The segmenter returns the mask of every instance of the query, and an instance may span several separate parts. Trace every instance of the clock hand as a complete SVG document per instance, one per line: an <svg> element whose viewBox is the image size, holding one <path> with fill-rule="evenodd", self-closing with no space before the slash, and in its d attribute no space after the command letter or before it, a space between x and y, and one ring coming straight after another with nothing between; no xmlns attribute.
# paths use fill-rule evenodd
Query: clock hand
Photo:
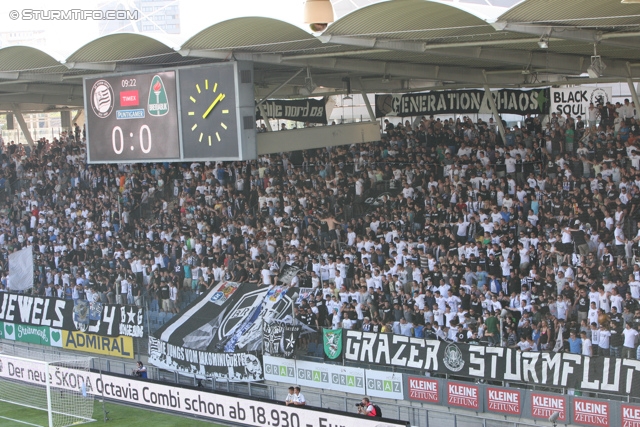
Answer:
<svg viewBox="0 0 640 427"><path fill-rule="evenodd" d="M217 103L221 101L225 98L225 94L220 93L217 97L208 108L204 113L202 116L203 119L205 119L217 104Z"/></svg>

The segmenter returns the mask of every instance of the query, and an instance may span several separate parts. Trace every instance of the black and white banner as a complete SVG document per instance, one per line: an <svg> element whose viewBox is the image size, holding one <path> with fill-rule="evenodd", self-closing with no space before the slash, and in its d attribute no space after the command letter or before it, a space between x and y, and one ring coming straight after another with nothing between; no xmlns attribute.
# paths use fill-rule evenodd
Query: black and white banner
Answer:
<svg viewBox="0 0 640 427"><path fill-rule="evenodd" d="M376 95L376 117L394 116L399 117L446 114L464 114L491 113L488 96L484 90L456 90L452 91L437 91L396 95ZM550 106L550 92L548 88L530 90L504 89L490 92L494 99L499 112L505 114L515 114L519 115L532 114L548 114Z"/></svg>
<svg viewBox="0 0 640 427"><path fill-rule="evenodd" d="M296 325L280 323L263 323L263 354L268 354L272 356L283 356L286 358L291 358L294 356L296 343L302 328L300 325Z"/></svg>
<svg viewBox="0 0 640 427"><path fill-rule="evenodd" d="M353 331L345 331L344 358L347 360L393 367L411 368L463 377L483 378L489 380L575 388L586 392L593 391L634 395L640 395L638 387L632 385L640 382L640 361L636 360L604 357L587 357L575 354L547 352L524 352L502 347L489 347L408 337L400 335L381 334Z"/></svg>
<svg viewBox="0 0 640 427"><path fill-rule="evenodd" d="M266 110L267 118L274 119L279 119L320 124L327 124L325 104L322 99L318 100L312 98L300 100L271 100L265 101L262 105ZM260 108L256 107L256 119L259 120L263 118L261 113Z"/></svg>
<svg viewBox="0 0 640 427"><path fill-rule="evenodd" d="M178 346L167 343L154 337L149 337L149 362L159 368L191 375L195 375L199 378L213 378L235 382L260 381L264 379L263 374L261 356L257 353L253 354L247 353L217 353Z"/></svg>
<svg viewBox="0 0 640 427"><path fill-rule="evenodd" d="M219 374L219 362L239 354L236 363L244 357L246 363L238 365L243 367L256 361L253 354L262 350L263 323L279 322L292 323L293 300L298 289L279 286L264 286L248 283L220 282L198 298L179 315L174 317L155 333L155 338L150 338L150 347L157 349L158 353L150 356L150 362L157 366L173 370L205 376ZM260 367L260 374L249 368L248 373L239 376L244 381L262 376ZM170 361L163 360L163 348L173 351Z"/></svg>
<svg viewBox="0 0 640 427"><path fill-rule="evenodd" d="M155 333L156 338L176 346L212 352L251 352L260 351L262 346L262 322L283 321L291 322L292 316L293 297L297 289L278 286L265 286L249 283L220 282L205 293L201 295L180 314L174 317Z"/></svg>
<svg viewBox="0 0 640 427"><path fill-rule="evenodd" d="M77 331L105 336L118 336L143 337L143 309L137 307L112 304L104 304L100 302L79 301L75 306L73 300L55 298L39 297L9 293L0 293L0 321L4 321L19 324L37 326L47 326L72 332Z"/></svg>
<svg viewBox="0 0 640 427"><path fill-rule="evenodd" d="M298 273L302 271L300 268L290 265L284 264L278 274L277 280L278 284L284 285L286 286L290 286L293 280L298 274Z"/></svg>

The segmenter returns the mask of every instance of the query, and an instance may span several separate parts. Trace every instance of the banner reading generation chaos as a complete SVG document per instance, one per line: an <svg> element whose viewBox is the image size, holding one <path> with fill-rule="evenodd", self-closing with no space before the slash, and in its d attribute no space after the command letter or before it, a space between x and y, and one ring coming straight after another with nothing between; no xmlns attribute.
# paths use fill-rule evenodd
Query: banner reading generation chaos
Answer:
<svg viewBox="0 0 640 427"><path fill-rule="evenodd" d="M8 293L0 293L0 321L33 326L45 326L72 332L77 331L111 337L118 336L143 337L143 313L142 308L112 304L103 304L99 302L79 301L75 306L73 300L45 297L38 297Z"/></svg>
<svg viewBox="0 0 640 427"><path fill-rule="evenodd" d="M640 381L640 361L636 360L605 357L587 357L575 354L547 352L524 352L502 347L490 347L408 337L400 335L361 332L349 330L345 331L344 352L345 360L388 366L419 369L464 377L482 378L487 380L513 382L574 388L584 391L594 391L640 396L640 388L632 386Z"/></svg>
<svg viewBox="0 0 640 427"><path fill-rule="evenodd" d="M490 114L491 110L486 92L482 90L456 90L452 91L438 91L393 95L376 95L376 118L388 116L400 117L447 114L470 114L485 113ZM548 114L550 109L550 92L549 88L528 90L510 89L503 89L491 92L496 104L499 113L520 115L533 114Z"/></svg>

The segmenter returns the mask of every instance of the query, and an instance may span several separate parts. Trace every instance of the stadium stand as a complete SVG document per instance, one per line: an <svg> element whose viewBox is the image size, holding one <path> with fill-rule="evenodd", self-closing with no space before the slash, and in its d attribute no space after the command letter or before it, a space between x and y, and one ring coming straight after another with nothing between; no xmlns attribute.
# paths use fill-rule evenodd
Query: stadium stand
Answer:
<svg viewBox="0 0 640 427"><path fill-rule="evenodd" d="M286 264L302 270L294 282L312 288L311 297L297 308L297 320L315 328L331 325L457 341L477 341L526 349L550 349L636 358L636 335L640 320L640 267L635 263L639 245L640 163L638 112L627 102L600 106L594 125L579 118L554 116L543 125L536 117L513 129L515 144L503 143L495 128L482 121L423 118L416 126L389 123L380 142L262 157L252 162L85 166L83 142L67 132L52 141L41 140L28 155L22 145L2 142L2 251L2 290L12 291L7 269L8 254L29 244L36 248L36 294L71 298L74 289L92 288L107 303L127 279L129 300L149 304L151 330L160 327L216 281L271 281ZM504 320L500 338L487 336L487 320L494 313ZM179 289L178 303L171 309L161 301L168 299L171 284ZM143 216L138 201L144 192L150 195L152 210ZM580 331L587 334L579 347L569 338L573 332L579 341Z"/></svg>

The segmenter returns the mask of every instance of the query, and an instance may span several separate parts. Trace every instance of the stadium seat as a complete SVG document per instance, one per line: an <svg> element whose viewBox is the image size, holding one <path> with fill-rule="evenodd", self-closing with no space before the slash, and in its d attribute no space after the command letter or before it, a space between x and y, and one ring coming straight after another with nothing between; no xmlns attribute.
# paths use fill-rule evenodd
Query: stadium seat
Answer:
<svg viewBox="0 0 640 427"><path fill-rule="evenodd" d="M316 352L316 349L317 347L315 342L309 342L308 346L307 347L307 355L312 356L314 356Z"/></svg>
<svg viewBox="0 0 640 427"><path fill-rule="evenodd" d="M163 325L166 321L166 317L167 313L163 312L159 312L158 315L158 325L159 327Z"/></svg>
<svg viewBox="0 0 640 427"><path fill-rule="evenodd" d="M316 348L316 351L315 356L318 357L324 357L324 348L322 344L318 344Z"/></svg>
<svg viewBox="0 0 640 427"><path fill-rule="evenodd" d="M153 311L149 311L148 313L149 319L149 324L150 332L151 332L155 331L158 327L158 313Z"/></svg>

